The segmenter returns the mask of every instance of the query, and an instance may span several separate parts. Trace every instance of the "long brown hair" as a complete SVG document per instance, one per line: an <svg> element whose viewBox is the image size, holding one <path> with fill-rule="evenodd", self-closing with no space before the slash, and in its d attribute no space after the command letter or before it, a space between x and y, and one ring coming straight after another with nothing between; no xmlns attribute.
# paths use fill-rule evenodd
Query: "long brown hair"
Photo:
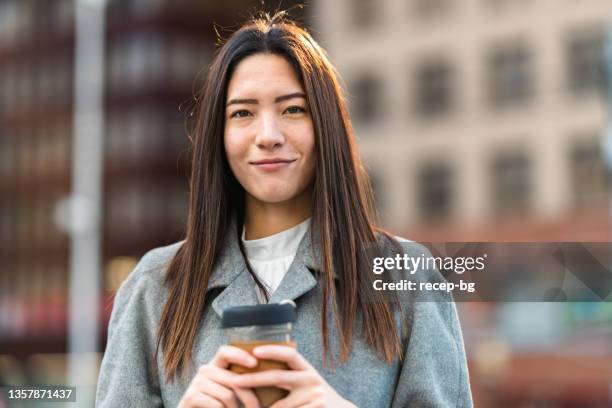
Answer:
<svg viewBox="0 0 612 408"><path fill-rule="evenodd" d="M316 231L321 258L321 269L318 279L322 289L321 312L321 334L325 355L329 353L328 330L328 303L332 304L334 320L340 339L341 362L348 360L358 309L362 312L364 341L388 363L401 356L400 336L397 332L394 317L394 305L387 302L367 302L360 288L363 278L358 270L359 260L363 258L361 243L375 242L378 232L388 235L374 226L375 215L371 190L366 172L358 154L343 94L336 73L325 52L303 28L287 18L286 12L278 12L272 16L262 14L237 30L217 51L202 88L196 96L193 126L189 136L192 143L192 165L190 181L190 197L185 241L169 264L166 276L168 297L163 309L157 333L157 350L161 345L167 381L184 370L191 360L192 350L205 304L206 289L227 234L237 233L227 229L233 216L242 217L244 212L243 189L233 175L228 165L223 142L227 84L236 65L245 57L258 53L272 53L284 57L293 67L305 91L315 131L316 165L313 193L312 232ZM334 284L333 270L339 275L339 285Z"/></svg>

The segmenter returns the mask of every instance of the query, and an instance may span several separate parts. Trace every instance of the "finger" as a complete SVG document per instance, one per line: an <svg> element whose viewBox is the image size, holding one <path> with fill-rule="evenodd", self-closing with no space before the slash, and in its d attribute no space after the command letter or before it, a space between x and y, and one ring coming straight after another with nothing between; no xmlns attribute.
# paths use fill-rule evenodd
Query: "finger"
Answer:
<svg viewBox="0 0 612 408"><path fill-rule="evenodd" d="M312 393L309 392L309 389L298 389L293 391L286 397L275 402L270 408L290 408L299 407L312 401Z"/></svg>
<svg viewBox="0 0 612 408"><path fill-rule="evenodd" d="M296 388L296 387L315 383L315 378L311 371L277 370L269 370L255 373L241 374L233 378L233 383L236 387L245 388L249 388L271 386L275 386L289 390Z"/></svg>
<svg viewBox="0 0 612 408"><path fill-rule="evenodd" d="M224 408L224 405L220 402L212 397L201 393L197 393L194 395L190 396L186 402L189 407L194 408Z"/></svg>
<svg viewBox="0 0 612 408"><path fill-rule="evenodd" d="M253 367L257 365L257 360L248 352L237 347L225 345L218 349L211 363L217 367L226 368L231 364L238 364L247 367Z"/></svg>
<svg viewBox="0 0 612 408"><path fill-rule="evenodd" d="M233 389L240 400L246 408L260 408L259 400L256 395L252 390L235 387Z"/></svg>
<svg viewBox="0 0 612 408"><path fill-rule="evenodd" d="M223 368L212 365L203 366L201 373L203 377L208 378L224 386L232 389L245 406L247 408L260 408L258 400L255 394L252 390L239 388L235 386L232 380L237 374Z"/></svg>
<svg viewBox="0 0 612 408"><path fill-rule="evenodd" d="M216 382L230 388L233 386L233 378L239 375L227 369L216 366L216 365L209 364L207 365L201 366L199 373L200 376L211 379Z"/></svg>
<svg viewBox="0 0 612 408"><path fill-rule="evenodd" d="M290 368L294 370L305 370L313 368L307 361L295 348L287 346L271 345L262 345L264 346L259 346L253 349L253 354L259 359L268 359L287 363Z"/></svg>
<svg viewBox="0 0 612 408"><path fill-rule="evenodd" d="M235 395L233 390L231 388L227 388L207 378L204 378L196 383L197 389L203 394L211 397L220 402L223 407L228 408L238 408L238 402Z"/></svg>

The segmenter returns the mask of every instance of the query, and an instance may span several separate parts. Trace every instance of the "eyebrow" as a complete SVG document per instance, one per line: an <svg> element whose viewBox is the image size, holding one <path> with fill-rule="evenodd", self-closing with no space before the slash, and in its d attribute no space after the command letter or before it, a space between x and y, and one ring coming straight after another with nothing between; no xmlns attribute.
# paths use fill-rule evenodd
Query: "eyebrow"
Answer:
<svg viewBox="0 0 612 408"><path fill-rule="evenodd" d="M290 94L279 96L275 98L274 102L277 103L290 99L295 98L302 98L306 99L306 95L301 92L296 92ZM235 104L258 104L258 99L231 99L226 105L226 107Z"/></svg>

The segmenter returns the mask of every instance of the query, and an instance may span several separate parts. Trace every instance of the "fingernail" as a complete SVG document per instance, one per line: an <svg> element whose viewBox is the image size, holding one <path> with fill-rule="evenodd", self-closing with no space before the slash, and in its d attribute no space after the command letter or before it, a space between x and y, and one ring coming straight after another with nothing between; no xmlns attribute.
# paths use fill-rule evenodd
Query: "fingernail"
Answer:
<svg viewBox="0 0 612 408"><path fill-rule="evenodd" d="M248 360L248 364L253 366L257 364L257 359L253 358L249 358Z"/></svg>

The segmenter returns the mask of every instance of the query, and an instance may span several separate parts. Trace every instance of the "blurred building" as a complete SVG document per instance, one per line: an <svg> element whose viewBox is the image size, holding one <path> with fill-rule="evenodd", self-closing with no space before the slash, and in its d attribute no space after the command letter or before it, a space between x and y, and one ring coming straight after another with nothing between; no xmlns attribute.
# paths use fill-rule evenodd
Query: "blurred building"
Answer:
<svg viewBox="0 0 612 408"><path fill-rule="evenodd" d="M341 0L311 2L303 14L346 82L351 114L361 150L370 169L383 222L397 234L421 241L514 240L610 240L607 193L599 143L607 117L601 72L601 44L612 10L609 0ZM0 0L0 382L58 382L65 370L69 239L57 222L57 204L70 193L74 43L74 0ZM261 2L237 0L224 2L189 0L110 0L107 17L106 59L103 275L105 294L100 345L102 349L113 293L145 250L180 239L186 211L188 146L183 121L190 110L194 79L209 64L216 40L213 21L224 35ZM612 400L612 311L597 304L514 304L499 308L479 303L459 305L477 406L608 407Z"/></svg>
<svg viewBox="0 0 612 408"><path fill-rule="evenodd" d="M351 115L362 152L371 173L382 221L394 232L422 242L480 241L610 241L607 185L600 146L607 121L606 92L603 79L603 38L612 20L612 4L606 0L562 1L538 0L358 0L314 3L320 39L346 83ZM612 310L607 302L591 304L537 303L495 305L486 303L459 304L476 407L596 407L612 405Z"/></svg>
<svg viewBox="0 0 612 408"><path fill-rule="evenodd" d="M355 129L375 183L383 221L413 238L429 240L605 240L610 236L607 212L607 190L599 145L606 120L605 94L602 77L602 45L605 26L610 23L612 8L608 0L561 1L529 0L429 0L389 1L360 0L316 3L321 39L345 80Z"/></svg>
<svg viewBox="0 0 612 408"><path fill-rule="evenodd" d="M58 223L58 204L69 195L71 187L71 146L72 140L75 0L0 0L0 382L11 381L36 381L44 373L56 371L56 380L64 371L66 345L69 239ZM146 250L182 239L187 207L189 146L184 126L186 116L193 106L192 96L208 66L217 40L214 24L222 35L252 11L257 2L241 1L220 2L189 0L111 0L107 5L105 115L103 258L105 301L100 308L102 316L100 346L103 350L113 293ZM44 369L45 363L58 369Z"/></svg>

